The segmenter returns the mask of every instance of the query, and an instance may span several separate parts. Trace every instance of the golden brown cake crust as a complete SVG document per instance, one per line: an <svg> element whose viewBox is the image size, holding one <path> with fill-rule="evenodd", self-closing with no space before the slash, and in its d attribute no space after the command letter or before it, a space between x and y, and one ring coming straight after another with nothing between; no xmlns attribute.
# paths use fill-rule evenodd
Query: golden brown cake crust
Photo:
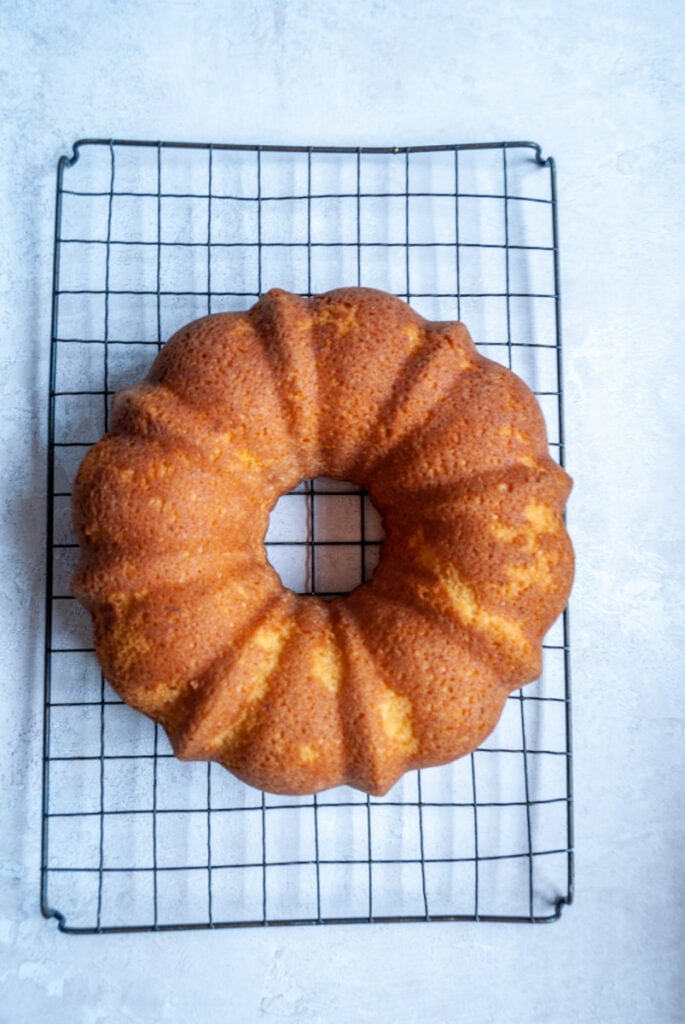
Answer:
<svg viewBox="0 0 685 1024"><path fill-rule="evenodd" d="M573 552L561 517L572 481L549 457L543 417L532 393L515 374L479 355L463 323L429 323L393 296L369 289L345 288L308 299L272 289L248 312L210 315L183 328L163 347L144 382L114 396L110 432L90 450L79 469L73 491L73 517L82 553L71 587L93 616L96 649L104 674L125 701L163 724L180 759L216 760L247 782L270 792L308 794L345 783L382 795L409 769L446 763L475 749L495 726L508 693L540 675L542 638L567 601L573 577ZM351 481L367 488L384 521L385 538L374 579L331 603L286 591L267 560L263 540L276 499L303 480L321 475Z"/></svg>

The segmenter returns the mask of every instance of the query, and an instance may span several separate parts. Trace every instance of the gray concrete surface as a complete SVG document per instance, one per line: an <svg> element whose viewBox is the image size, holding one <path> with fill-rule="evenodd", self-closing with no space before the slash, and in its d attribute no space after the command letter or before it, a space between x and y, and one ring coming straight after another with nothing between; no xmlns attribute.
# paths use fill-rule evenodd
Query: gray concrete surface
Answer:
<svg viewBox="0 0 685 1024"><path fill-rule="evenodd" d="M2 491L0 790L0 1021L93 1024L295 1021L322 1024L449 1024L463 1020L485 1024L672 1024L685 1018L682 977L683 553L683 301L684 11L680 2L459 2L392 3L387 0L137 2L19 1L2 7L0 326L0 447ZM578 902L554 926L444 925L341 927L90 937L65 937L39 915L44 481L54 173L57 157L81 136L320 144L405 144L533 138L557 158L559 170L569 469L577 481L568 517L580 561L573 601Z"/></svg>

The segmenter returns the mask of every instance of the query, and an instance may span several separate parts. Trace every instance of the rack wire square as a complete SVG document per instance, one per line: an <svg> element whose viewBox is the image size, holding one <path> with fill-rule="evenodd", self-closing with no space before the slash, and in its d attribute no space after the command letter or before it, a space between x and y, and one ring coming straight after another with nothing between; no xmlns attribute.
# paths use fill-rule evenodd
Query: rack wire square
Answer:
<svg viewBox="0 0 685 1024"><path fill-rule="evenodd" d="M569 633L567 614L549 630L541 680L511 695L496 731L476 753L451 765L407 775L382 799L342 787L311 797L289 798L258 793L215 765L178 763L160 727L125 706L98 671L88 616L68 592L78 552L69 517L72 479L85 451L106 430L112 393L142 378L165 338L188 321L214 311L245 309L273 285L309 295L341 285L360 284L393 292L429 319L464 319L483 354L514 369L537 394L547 421L551 452L564 464L558 241L554 161L531 141L376 149L215 145L82 139L57 170L49 421L43 833L41 902L43 913L71 933L277 924L447 920L553 921L573 898L573 859ZM371 577L378 559L383 525L366 495L352 485L322 478L304 482L277 503L266 539L270 559L291 589L333 598Z"/></svg>

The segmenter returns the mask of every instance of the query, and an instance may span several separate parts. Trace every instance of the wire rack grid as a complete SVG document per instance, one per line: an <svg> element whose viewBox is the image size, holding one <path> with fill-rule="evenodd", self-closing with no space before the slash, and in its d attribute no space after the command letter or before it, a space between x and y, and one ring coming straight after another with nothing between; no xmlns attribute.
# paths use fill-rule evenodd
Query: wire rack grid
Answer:
<svg viewBox="0 0 685 1024"><path fill-rule="evenodd" d="M345 787L307 798L270 797L242 784L216 765L177 763L161 729L123 704L98 672L88 617L68 591L77 551L70 520L70 491L75 469L90 445L106 431L112 393L142 378L163 340L182 324L209 312L246 308L272 285L309 295L352 283L394 292L430 319L463 319L483 353L514 369L534 389L547 420L551 449L562 464L564 451L555 166L533 142L369 149L217 145L82 139L59 163L57 177L49 421L43 828L41 906L69 933L279 924L446 920L555 921L573 893L572 785L568 617L564 615L545 638L543 675L538 682L510 696L498 728L478 752L452 765L408 774L383 798L371 798ZM333 597L370 578L378 557L383 525L365 493L348 484L320 479L304 482L274 508L266 541L271 562L291 589Z"/></svg>

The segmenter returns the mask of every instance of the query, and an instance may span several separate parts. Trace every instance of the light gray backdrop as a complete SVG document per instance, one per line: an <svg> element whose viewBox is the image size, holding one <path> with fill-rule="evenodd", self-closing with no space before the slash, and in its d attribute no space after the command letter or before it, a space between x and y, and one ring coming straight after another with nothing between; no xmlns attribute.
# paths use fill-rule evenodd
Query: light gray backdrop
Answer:
<svg viewBox="0 0 685 1024"><path fill-rule="evenodd" d="M1 577L0 852L0 1021L68 1024L293 1020L321 1024L447 1024L451 1022L661 1024L683 1020L682 935L682 660L683 436L683 50L684 8L680 2L460 2L177 0L19 1L2 5L0 123L2 133L0 355L3 548ZM577 901L558 924L543 927L465 924L306 928L77 938L62 935L39 915L44 477L55 162L78 136L315 144L411 144L532 138L558 159L569 468L576 482L568 518L580 561L572 604L575 698Z"/></svg>

